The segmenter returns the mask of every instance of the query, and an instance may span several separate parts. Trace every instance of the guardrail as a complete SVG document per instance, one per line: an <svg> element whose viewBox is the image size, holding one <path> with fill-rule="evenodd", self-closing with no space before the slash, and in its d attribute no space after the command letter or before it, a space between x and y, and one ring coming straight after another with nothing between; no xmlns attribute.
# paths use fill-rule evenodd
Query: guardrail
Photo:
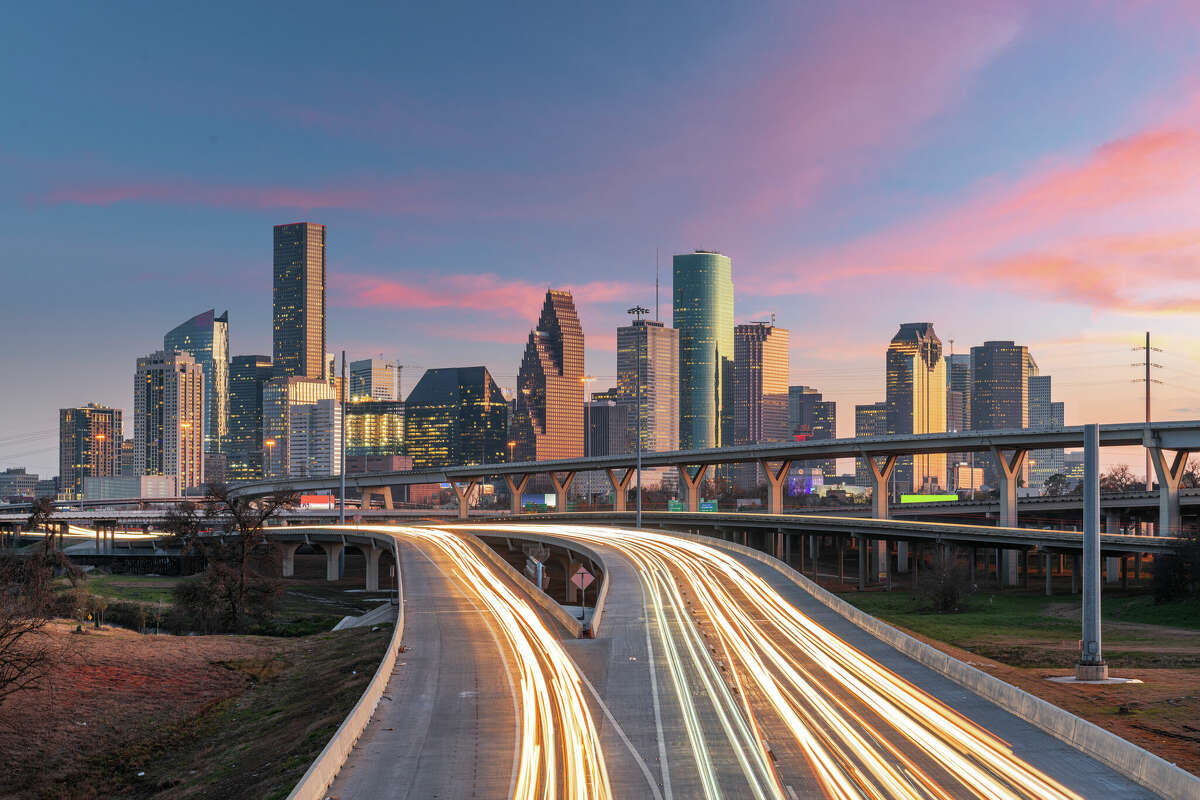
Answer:
<svg viewBox="0 0 1200 800"><path fill-rule="evenodd" d="M913 637L862 611L816 584L779 560L740 544L679 532L674 535L700 541L739 553L772 567L820 602L852 623L916 661L1077 749L1165 798L1200 798L1200 778L1104 729L957 659Z"/></svg>
<svg viewBox="0 0 1200 800"><path fill-rule="evenodd" d="M394 669L403 635L405 615L401 571L397 562L397 586L401 598L393 634L383 658L367 688L332 737L288 796L289 800L323 800L327 790L344 764L357 741L372 717ZM370 537L395 547L397 541L391 536L366 532Z"/></svg>

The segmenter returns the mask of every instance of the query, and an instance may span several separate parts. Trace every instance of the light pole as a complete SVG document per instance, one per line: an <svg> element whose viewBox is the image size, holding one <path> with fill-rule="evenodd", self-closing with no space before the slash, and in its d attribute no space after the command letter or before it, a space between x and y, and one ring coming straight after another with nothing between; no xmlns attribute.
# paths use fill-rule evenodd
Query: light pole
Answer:
<svg viewBox="0 0 1200 800"><path fill-rule="evenodd" d="M516 444L516 440L511 440L507 442L508 452L508 460L511 464L514 460L514 449Z"/></svg>
<svg viewBox="0 0 1200 800"><path fill-rule="evenodd" d="M584 436L584 456L593 455L590 452L591 448L590 411L590 405L588 397L588 384L596 380L595 376L585 375L580 378L580 382L583 384L584 392L585 427Z"/></svg>
<svg viewBox="0 0 1200 800"><path fill-rule="evenodd" d="M267 470L271 471L273 476L273 449L276 444L276 439L269 438L264 440L264 445L267 449ZM263 477L268 477L265 473Z"/></svg>
<svg viewBox="0 0 1200 800"><path fill-rule="evenodd" d="M640 529L642 525L642 411L641 393L642 375L646 353L646 341L648 337L648 331L643 329L640 343L637 364L637 377L635 382L637 427L636 444L636 518L635 527ZM627 313L635 316L635 324L641 321L643 316L648 314L649 310L639 305L627 310Z"/></svg>
<svg viewBox="0 0 1200 800"><path fill-rule="evenodd" d="M341 387L339 393L340 417L340 478L339 501L339 525L345 525L346 464L346 400L348 393L348 388L346 378L346 352L342 350Z"/></svg>

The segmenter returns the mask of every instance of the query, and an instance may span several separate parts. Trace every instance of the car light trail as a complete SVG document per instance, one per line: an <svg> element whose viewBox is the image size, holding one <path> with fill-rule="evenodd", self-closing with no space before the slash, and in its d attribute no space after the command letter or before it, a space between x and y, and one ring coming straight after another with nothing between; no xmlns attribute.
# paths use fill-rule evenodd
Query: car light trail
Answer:
<svg viewBox="0 0 1200 800"><path fill-rule="evenodd" d="M821 789L829 797L848 800L863 798L952 798L966 795L990 799L1070 800L1079 796L1013 754L1008 744L870 658L793 607L753 571L724 550L694 540L647 531L578 526L496 525L489 529L556 535L615 548L633 561L646 582L656 581L671 605L682 607L685 594L695 597L726 658L735 686L752 686L763 699L752 704L740 690L748 727L756 731L755 713L770 713L786 727L803 753ZM670 588L662 584L662 575L671 575ZM657 598L656 610L666 602Z"/></svg>
<svg viewBox="0 0 1200 800"><path fill-rule="evenodd" d="M520 800L554 800L565 797L574 800L608 800L612 795L599 735L582 689L577 667L531 607L497 575L495 570L460 536L437 529L371 525L371 530L422 543L439 551L453 564L457 579L471 592L492 616L515 665L520 696L520 735L514 797Z"/></svg>

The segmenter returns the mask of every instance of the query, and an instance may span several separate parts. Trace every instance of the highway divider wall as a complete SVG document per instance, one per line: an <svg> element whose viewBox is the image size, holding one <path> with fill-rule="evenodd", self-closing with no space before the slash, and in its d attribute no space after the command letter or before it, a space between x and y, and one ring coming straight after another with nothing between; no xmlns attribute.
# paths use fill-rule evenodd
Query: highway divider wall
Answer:
<svg viewBox="0 0 1200 800"><path fill-rule="evenodd" d="M668 532L687 538L705 542L744 555L774 568L820 602L862 629L918 662L942 674L958 684L1072 746L1165 798L1200 798L1200 778L1104 729L953 657L911 636L864 612L816 584L776 558L746 546L706 536L677 532Z"/></svg>
<svg viewBox="0 0 1200 800"><path fill-rule="evenodd" d="M363 694L326 745L288 796L289 800L323 800L329 787L344 764L357 741L372 717L395 667L403 635L405 616L402 576L397 558L397 584L401 599L392 637L379 666ZM391 535L355 530L354 535L367 535L386 547L395 548L398 544ZM300 532L292 528L288 533ZM319 531L324 535L330 531Z"/></svg>

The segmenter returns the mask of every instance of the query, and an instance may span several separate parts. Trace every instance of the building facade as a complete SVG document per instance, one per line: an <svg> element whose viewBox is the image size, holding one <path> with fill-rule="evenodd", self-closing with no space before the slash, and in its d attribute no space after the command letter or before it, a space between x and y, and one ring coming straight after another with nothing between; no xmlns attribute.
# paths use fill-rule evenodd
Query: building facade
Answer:
<svg viewBox="0 0 1200 800"><path fill-rule="evenodd" d="M719 447L732 440L732 400L734 357L734 295L731 259L717 252L697 251L673 257L673 325L679 335L679 445L682 450Z"/></svg>
<svg viewBox="0 0 1200 800"><path fill-rule="evenodd" d="M799 385L788 387L788 438L796 440L812 440L817 441L830 440L837 437L837 424L836 403L832 401L825 401L821 392L812 387ZM793 466L799 469L819 468L824 478L832 480L837 478L837 459L823 459L825 460L799 462Z"/></svg>
<svg viewBox="0 0 1200 800"><path fill-rule="evenodd" d="M518 374L518 386L512 430L517 460L527 461L581 457L584 449L584 336L571 294L560 290L548 290L537 327L530 333Z"/></svg>
<svg viewBox="0 0 1200 800"><path fill-rule="evenodd" d="M134 468L137 475L161 475L173 478L176 494L204 484L204 432L205 428L204 371L188 353L176 351L160 351L137 360L134 387Z"/></svg>
<svg viewBox="0 0 1200 800"><path fill-rule="evenodd" d="M788 423L789 331L767 323L753 323L734 326L734 360L732 390L732 444L738 445L786 441L789 437ZM756 463L743 463L733 467L731 472L735 485L743 489L753 489L760 482L759 467Z"/></svg>
<svg viewBox="0 0 1200 800"><path fill-rule="evenodd" d="M59 465L60 492L65 499L83 498L84 477L118 475L120 468L119 456L123 439L122 410L96 404L89 404L83 407L59 409Z"/></svg>
<svg viewBox="0 0 1200 800"><path fill-rule="evenodd" d="M265 383L263 393L263 472L265 478L282 478L292 475L291 457L293 452L289 442L292 414L297 407L314 405L323 400L335 400L334 388L326 380L300 377L275 377Z"/></svg>
<svg viewBox="0 0 1200 800"><path fill-rule="evenodd" d="M629 428L627 434L628 452L636 451L638 423L638 397L640 384L641 445L643 452L666 452L680 449L679 426L680 422L679 399L679 334L675 329L664 327L661 322L643 319L617 329L617 365L618 381L615 400L630 407L627 417Z"/></svg>
<svg viewBox="0 0 1200 800"><path fill-rule="evenodd" d="M274 226L273 258L273 366L276 377L325 378L326 317L325 312L326 272L326 229L324 225L304 222Z"/></svg>
<svg viewBox="0 0 1200 800"><path fill-rule="evenodd" d="M349 362L349 400L353 402L361 400L393 401L401 399L398 392L399 365L394 361L385 360L381 358L371 358Z"/></svg>
<svg viewBox="0 0 1200 800"><path fill-rule="evenodd" d="M871 437L887 435L889 428L888 403L884 401L871 404L855 405L855 437ZM864 458L859 457L855 459L855 481L858 486L873 487L873 478L870 470Z"/></svg>
<svg viewBox="0 0 1200 800"><path fill-rule="evenodd" d="M257 480L264 478L263 445L263 406L265 384L272 379L273 371L271 359L264 355L242 355L233 357L230 367L229 438L226 474L229 481Z"/></svg>
<svg viewBox="0 0 1200 800"><path fill-rule="evenodd" d="M633 406L609 399L587 401L585 415L588 432L585 451L585 456L619 455L629 452L630 440L628 436L629 418L633 410Z"/></svg>
<svg viewBox="0 0 1200 800"><path fill-rule="evenodd" d="M332 397L309 404L297 404L290 407L287 438L288 456L288 476L292 478L321 477L339 475L341 470L341 443L342 404Z"/></svg>
<svg viewBox="0 0 1200 800"><path fill-rule="evenodd" d="M215 309L210 309L182 323L164 335L163 351L178 351L188 353L204 371L205 385L205 453L224 453L228 438L229 398L229 352L228 311L219 316L215 315Z"/></svg>
<svg viewBox="0 0 1200 800"><path fill-rule="evenodd" d="M346 443L347 455L368 456L405 455L405 404L397 400L359 400L352 401L346 405Z"/></svg>
<svg viewBox="0 0 1200 800"><path fill-rule="evenodd" d="M903 323L890 343L885 357L887 381L888 434L914 434L946 432L946 368L941 341L934 332L932 322ZM904 456L896 465L896 485L901 493L938 491L948 485L945 453Z"/></svg>
<svg viewBox="0 0 1200 800"><path fill-rule="evenodd" d="M1029 376L1037 374L1037 368L1026 347L1017 345L1012 341L990 341L971 349L971 373L972 377L971 430L1002 430L1023 429L1029 427ZM976 456L975 465L983 469L985 485L990 488L998 487L997 466L990 454L982 453ZM1028 458L1019 477L1029 486Z"/></svg>
<svg viewBox="0 0 1200 800"><path fill-rule="evenodd" d="M39 478L38 474L28 473L25 468L6 468L0 475L0 502L14 501L36 497L36 491Z"/></svg>
<svg viewBox="0 0 1200 800"><path fill-rule="evenodd" d="M1052 401L1052 380L1050 375L1030 375L1029 380L1029 428L1042 430L1062 427L1065 423L1065 408L1063 403ZM1030 487L1040 491L1044 489L1046 481L1054 474L1065 474L1065 448L1053 448L1031 451L1029 455Z"/></svg>
<svg viewBox="0 0 1200 800"><path fill-rule="evenodd" d="M405 407L405 431L407 450L412 459L413 470L468 464L497 463L507 460L506 401L486 367L479 367L428 369L409 395Z"/></svg>

